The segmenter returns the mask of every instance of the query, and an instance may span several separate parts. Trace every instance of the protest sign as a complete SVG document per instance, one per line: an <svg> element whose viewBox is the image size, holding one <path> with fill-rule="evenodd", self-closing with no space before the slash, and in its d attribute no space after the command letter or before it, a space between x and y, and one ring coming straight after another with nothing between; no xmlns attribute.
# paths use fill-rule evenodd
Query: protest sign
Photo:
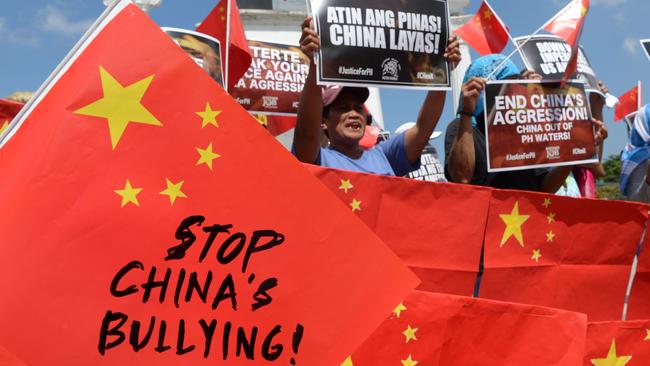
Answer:
<svg viewBox="0 0 650 366"><path fill-rule="evenodd" d="M250 112L264 113L270 115L296 115L299 103L300 95L309 70L309 59L300 51L299 46L253 40L249 40L248 44L253 57L251 65L247 71L230 92L242 107Z"/></svg>
<svg viewBox="0 0 650 366"><path fill-rule="evenodd" d="M448 5L446 0L385 0L370 2L355 0L310 0L311 7L317 31L321 39L321 48L317 58L319 84L374 85L441 90L448 90L450 86L450 75L449 66L443 56L448 43L449 31Z"/></svg>
<svg viewBox="0 0 650 366"><path fill-rule="evenodd" d="M223 87L224 86L222 69L221 54L221 48L219 40L208 35L194 31L182 29L166 27L162 27L162 30L168 35L205 71L216 81Z"/></svg>
<svg viewBox="0 0 650 366"><path fill-rule="evenodd" d="M553 166L597 162L590 110L582 82L568 82L562 87L559 82L541 81L511 81L490 81L486 87L485 110L488 168L490 172L526 169L537 167Z"/></svg>
<svg viewBox="0 0 650 366"><path fill-rule="evenodd" d="M645 40L640 40L640 42L643 47L645 52L649 59L650 59L650 39L643 39Z"/></svg>
<svg viewBox="0 0 650 366"><path fill-rule="evenodd" d="M536 35L529 38L528 36L513 39L520 48L519 51L527 69L533 70L542 76L544 80L558 80L562 79L571 55L571 46L558 37L553 35ZM598 86L598 79L588 59L582 46L578 49L578 69L576 74L572 78L585 82L586 90L590 92L595 92L604 96Z"/></svg>

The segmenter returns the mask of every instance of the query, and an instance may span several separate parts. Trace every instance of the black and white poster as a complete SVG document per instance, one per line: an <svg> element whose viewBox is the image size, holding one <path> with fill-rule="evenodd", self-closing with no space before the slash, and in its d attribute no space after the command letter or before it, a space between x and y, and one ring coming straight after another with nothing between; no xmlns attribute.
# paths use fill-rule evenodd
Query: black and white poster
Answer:
<svg viewBox="0 0 650 366"><path fill-rule="evenodd" d="M650 60L650 39L642 39L644 40L640 40L640 42L649 60Z"/></svg>
<svg viewBox="0 0 650 366"><path fill-rule="evenodd" d="M315 26L321 40L321 49L317 57L319 84L330 84L380 86L442 90L450 89L450 68L443 55L448 43L449 33L448 5L446 0L379 0L375 1L343 0L310 0L311 9L315 22Z"/></svg>
<svg viewBox="0 0 650 366"><path fill-rule="evenodd" d="M166 27L160 28L169 36L205 71L217 82L223 87L223 78L221 56L221 48L219 40L215 38L205 34L190 30Z"/></svg>

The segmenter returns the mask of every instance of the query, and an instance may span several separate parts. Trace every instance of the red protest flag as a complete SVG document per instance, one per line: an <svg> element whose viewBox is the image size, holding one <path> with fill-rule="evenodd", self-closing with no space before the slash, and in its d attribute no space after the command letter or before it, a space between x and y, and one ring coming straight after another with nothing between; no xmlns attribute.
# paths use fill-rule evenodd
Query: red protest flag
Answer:
<svg viewBox="0 0 650 366"><path fill-rule="evenodd" d="M588 318L583 314L548 308L465 297L415 291L410 294L360 347L341 366L386 366L397 365L412 366L416 365L443 366L449 365L462 366L489 365L562 365L571 366L580 365L583 355Z"/></svg>
<svg viewBox="0 0 650 366"><path fill-rule="evenodd" d="M347 210L221 88L199 68L146 15L128 1L118 1L108 9L34 99L17 125L20 129L9 139L4 139L0 157L0 241L3 253L0 257L0 345L28 365L121 365L128 364L265 365L277 364L332 365L344 358L384 319L386 312L418 283L416 278L364 225L349 225L357 219ZM262 153L267 161L255 169L249 169Z"/></svg>
<svg viewBox="0 0 650 366"><path fill-rule="evenodd" d="M476 15L466 23L454 32L482 56L501 52L507 44L510 37L508 29L505 25L493 10L486 0L483 1Z"/></svg>
<svg viewBox="0 0 650 366"><path fill-rule="evenodd" d="M615 320L621 317L633 260L647 217L647 207L641 204L626 202L579 199L519 191L495 190L492 195L485 239L484 273L479 295L486 298L548 306L586 313L592 320Z"/></svg>
<svg viewBox="0 0 650 366"><path fill-rule="evenodd" d="M556 35L564 40L572 48L571 56L569 60L563 77L563 81L568 80L577 70L577 66L579 47L579 41L583 28L585 18L589 10L590 0L573 0L548 22L542 27L547 31Z"/></svg>
<svg viewBox="0 0 650 366"><path fill-rule="evenodd" d="M640 321L626 321L596 322L588 324L587 338L585 350L584 365L607 366L636 366L647 365L650 358L650 320L644 320Z"/></svg>
<svg viewBox="0 0 650 366"><path fill-rule="evenodd" d="M640 248L636 270L633 276L633 280L631 290L629 297L626 318L630 320L645 319L650 319L650 236L646 228L644 240Z"/></svg>
<svg viewBox="0 0 650 366"><path fill-rule="evenodd" d="M224 73L226 80L227 90L230 90L246 72L251 64L252 60L252 56L248 44L236 1L232 0L220 0L215 7L206 17L196 29L196 31L209 35L219 40L223 53L222 62Z"/></svg>
<svg viewBox="0 0 650 366"><path fill-rule="evenodd" d="M9 124L12 120L18 113L24 104L10 100L0 98L0 135L8 128Z"/></svg>
<svg viewBox="0 0 650 366"><path fill-rule="evenodd" d="M642 104L640 96L641 94L641 81L637 85L619 97L619 101L615 108L615 116L614 118L615 122L621 121L627 116L639 110Z"/></svg>
<svg viewBox="0 0 650 366"><path fill-rule="evenodd" d="M305 165L353 212L362 220L417 274L421 281L420 290L466 295L473 295L479 264L490 193L489 189L475 186L426 182L408 179L359 173Z"/></svg>

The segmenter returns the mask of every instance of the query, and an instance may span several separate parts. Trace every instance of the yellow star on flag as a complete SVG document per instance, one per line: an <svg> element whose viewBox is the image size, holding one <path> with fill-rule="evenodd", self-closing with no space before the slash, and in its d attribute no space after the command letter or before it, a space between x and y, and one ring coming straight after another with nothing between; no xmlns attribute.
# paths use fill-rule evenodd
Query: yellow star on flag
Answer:
<svg viewBox="0 0 650 366"><path fill-rule="evenodd" d="M510 237L514 236L522 248L524 245L523 237L521 227L530 217L529 215L520 215L519 210L518 201L516 201L511 213L509 214L499 214L500 218L502 219L506 226L501 240L500 247L502 247L507 242Z"/></svg>
<svg viewBox="0 0 650 366"><path fill-rule="evenodd" d="M213 163L214 162L212 161L222 156L213 151L212 143L211 143L204 149L202 149L197 147L196 149L200 156L199 160L197 161L196 165L204 164L208 166L211 171L213 167Z"/></svg>
<svg viewBox="0 0 650 366"><path fill-rule="evenodd" d="M351 207L353 212L362 210L361 209L361 204L362 202L354 198L350 204Z"/></svg>
<svg viewBox="0 0 650 366"><path fill-rule="evenodd" d="M124 87L100 65L100 76L103 92L103 97L73 112L77 114L102 118L106 118L108 122L112 148L115 149L130 122L148 125L162 126L161 122L146 108L141 104L141 100L153 79L154 75L149 76L126 87Z"/></svg>
<svg viewBox="0 0 650 366"><path fill-rule="evenodd" d="M402 312L407 310L407 308L401 301L397 306L393 311L393 312L396 316L398 318L400 317L401 313Z"/></svg>
<svg viewBox="0 0 650 366"><path fill-rule="evenodd" d="M206 103L205 111L199 112L194 112L202 118L202 128L204 128L208 125L214 125L215 127L219 127L218 122L217 124L216 117L223 111L217 110L212 110L210 104Z"/></svg>
<svg viewBox="0 0 650 366"><path fill-rule="evenodd" d="M583 5L581 11L582 17L586 16L586 15L588 12L588 8L584 6Z"/></svg>
<svg viewBox="0 0 650 366"><path fill-rule="evenodd" d="M549 224L553 222L555 222L555 213L552 213L552 212L548 214L547 219Z"/></svg>
<svg viewBox="0 0 650 366"><path fill-rule="evenodd" d="M403 333L406 338L406 343L407 343L411 340L417 340L415 333L416 333L418 329L417 328L413 328L409 325L407 325L407 328Z"/></svg>
<svg viewBox="0 0 650 366"><path fill-rule="evenodd" d="M122 198L121 203L121 207L124 207L126 204L131 203L139 207L139 201L138 203L137 195L144 189L140 188L133 188L128 178L123 189L120 189L113 191L117 194Z"/></svg>
<svg viewBox="0 0 650 366"><path fill-rule="evenodd" d="M342 179L340 180L341 184L338 189L341 190L345 190L343 191L347 194L349 189L352 189L353 187L353 186L348 178L348 180L344 180Z"/></svg>
<svg viewBox="0 0 650 366"><path fill-rule="evenodd" d="M537 249L532 251L534 252L533 253L531 259L536 260L534 261L539 262L539 260L542 256L541 254L541 250Z"/></svg>
<svg viewBox="0 0 650 366"><path fill-rule="evenodd" d="M7 128L9 124L9 121L7 120L5 120L2 125L1 127L0 125L0 134L2 134Z"/></svg>
<svg viewBox="0 0 650 366"><path fill-rule="evenodd" d="M543 206L548 209L548 208L552 203L550 198L545 198L544 201L545 202L541 205Z"/></svg>
<svg viewBox="0 0 650 366"><path fill-rule="evenodd" d="M646 331L647 333L645 338L644 341L650 341L650 329L647 329Z"/></svg>
<svg viewBox="0 0 650 366"><path fill-rule="evenodd" d="M491 19L492 15L492 12L488 9L486 9L483 14L484 18L487 19Z"/></svg>
<svg viewBox="0 0 650 366"><path fill-rule="evenodd" d="M591 359L592 364L596 366L624 366L631 360L632 356L617 356L616 349L615 340L613 340L607 356L606 358L596 359Z"/></svg>
<svg viewBox="0 0 650 366"><path fill-rule="evenodd" d="M418 364L418 362L412 359L412 355L410 353L408 357L406 360L401 360L402 365L405 366L414 366Z"/></svg>
<svg viewBox="0 0 650 366"><path fill-rule="evenodd" d="M547 242L553 242L553 240L555 236L555 235L551 229L547 234L546 232Z"/></svg>
<svg viewBox="0 0 650 366"><path fill-rule="evenodd" d="M188 198L185 194L181 189L185 181L181 181L177 183L174 183L166 177L166 182L167 188L159 193L162 195L166 195L169 196L170 202L172 206L177 198Z"/></svg>
<svg viewBox="0 0 650 366"><path fill-rule="evenodd" d="M348 356L341 365L342 366L353 366L353 364L351 356Z"/></svg>

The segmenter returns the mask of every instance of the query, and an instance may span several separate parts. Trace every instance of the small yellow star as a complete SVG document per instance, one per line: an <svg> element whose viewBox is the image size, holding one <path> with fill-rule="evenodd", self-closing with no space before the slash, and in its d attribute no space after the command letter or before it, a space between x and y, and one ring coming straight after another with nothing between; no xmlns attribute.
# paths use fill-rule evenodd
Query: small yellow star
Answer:
<svg viewBox="0 0 650 366"><path fill-rule="evenodd" d="M353 186L348 178L348 180L344 180L342 179L340 180L341 184L338 189L340 190L344 190L347 195L348 191L348 190L353 188Z"/></svg>
<svg viewBox="0 0 650 366"><path fill-rule="evenodd" d="M645 338L644 341L650 341L650 329L647 329L646 331L647 333Z"/></svg>
<svg viewBox="0 0 650 366"><path fill-rule="evenodd" d="M492 12L488 9L486 9L483 13L484 18L487 19L491 19L492 15Z"/></svg>
<svg viewBox="0 0 650 366"><path fill-rule="evenodd" d="M547 234L546 232L547 242L553 242L553 240L555 236L555 235L551 229Z"/></svg>
<svg viewBox="0 0 650 366"><path fill-rule="evenodd" d="M402 365L405 366L414 366L418 364L418 362L412 359L412 355L410 353L408 357L406 360L401 360Z"/></svg>
<svg viewBox="0 0 650 366"><path fill-rule="evenodd" d="M212 110L210 104L206 103L205 111L199 112L194 112L202 118L202 128L204 128L208 125L214 125L215 127L219 127L218 122L217 124L216 117L222 112L219 110Z"/></svg>
<svg viewBox="0 0 650 366"><path fill-rule="evenodd" d="M417 328L413 328L409 325L408 325L406 330L403 333L406 338L406 343L407 343L411 340L417 340L415 333L416 333L418 329Z"/></svg>
<svg viewBox="0 0 650 366"><path fill-rule="evenodd" d="M510 237L514 236L522 248L524 246L523 235L521 229L522 225L529 219L530 215L520 215L519 210L518 201L516 201L511 213L509 214L499 214L500 218L502 219L506 226L501 240L500 247L502 247L507 242Z"/></svg>
<svg viewBox="0 0 650 366"><path fill-rule="evenodd" d="M351 207L353 212L362 210L361 209L361 204L362 202L354 198L350 204Z"/></svg>
<svg viewBox="0 0 650 366"><path fill-rule="evenodd" d="M536 260L534 261L539 262L539 260L542 256L541 254L541 250L537 249L532 251L534 252L533 253L531 259Z"/></svg>
<svg viewBox="0 0 650 366"><path fill-rule="evenodd" d="M555 213L552 213L552 212L548 214L547 219L549 224L553 222L555 222Z"/></svg>
<svg viewBox="0 0 650 366"><path fill-rule="evenodd" d="M545 198L544 201L545 202L541 205L544 206L546 208L548 208L552 203L550 198Z"/></svg>
<svg viewBox="0 0 650 366"><path fill-rule="evenodd" d="M180 191L184 182L183 180L178 183L174 183L166 178L166 182L167 188L159 193L162 195L166 195L169 196L170 202L172 206L176 199L180 197L183 198L187 198L184 192Z"/></svg>
<svg viewBox="0 0 650 366"><path fill-rule="evenodd" d="M200 157L196 164L197 166L201 164L205 164L208 166L211 171L213 167L213 160L217 159L218 158L222 156L217 153L213 152L212 143L211 143L204 149L202 149L197 147L196 149L197 151L200 155Z"/></svg>
<svg viewBox="0 0 650 366"><path fill-rule="evenodd" d="M2 125L1 127L0 125L0 134L2 134L7 128L9 124L9 120L5 120Z"/></svg>
<svg viewBox="0 0 650 366"><path fill-rule="evenodd" d="M583 17L586 16L587 12L588 14L588 8L584 6L583 6L581 10L581 12Z"/></svg>
<svg viewBox="0 0 650 366"><path fill-rule="evenodd" d="M612 343L606 358L596 359L591 359L591 363L596 366L624 366L631 360L632 356L617 356L616 349L615 340L612 340Z"/></svg>
<svg viewBox="0 0 650 366"><path fill-rule="evenodd" d="M144 189L140 188L133 188L128 178L123 189L120 189L113 191L117 194L122 197L121 203L121 207L124 207L126 204L131 203L139 207L139 203L137 197L137 195Z"/></svg>
<svg viewBox="0 0 650 366"><path fill-rule="evenodd" d="M341 365L342 366L353 366L353 364L351 356L348 356Z"/></svg>
<svg viewBox="0 0 650 366"><path fill-rule="evenodd" d="M401 313L402 312L407 310L407 308L401 301L397 306L393 311L393 312L396 316L398 318L400 317Z"/></svg>

